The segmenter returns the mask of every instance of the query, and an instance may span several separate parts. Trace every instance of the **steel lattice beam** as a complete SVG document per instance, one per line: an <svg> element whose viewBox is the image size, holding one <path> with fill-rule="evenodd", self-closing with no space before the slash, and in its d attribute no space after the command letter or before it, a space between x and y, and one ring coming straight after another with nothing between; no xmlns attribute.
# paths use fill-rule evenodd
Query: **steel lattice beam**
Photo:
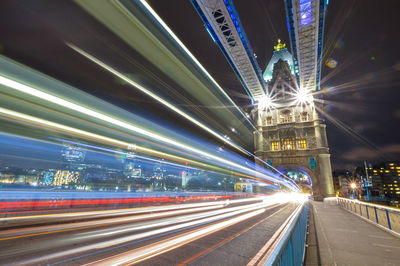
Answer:
<svg viewBox="0 0 400 266"><path fill-rule="evenodd" d="M319 90L322 55L323 34L325 14L328 3L329 0L284 0L285 4L287 20L291 44L292 53L294 57L295 71L297 80L301 87L310 91Z"/></svg>
<svg viewBox="0 0 400 266"><path fill-rule="evenodd" d="M265 84L261 72L250 45L233 4L231 0L191 0L194 6L204 22L207 30L213 39L219 46L244 87L249 95L253 102L257 101L265 95Z"/></svg>

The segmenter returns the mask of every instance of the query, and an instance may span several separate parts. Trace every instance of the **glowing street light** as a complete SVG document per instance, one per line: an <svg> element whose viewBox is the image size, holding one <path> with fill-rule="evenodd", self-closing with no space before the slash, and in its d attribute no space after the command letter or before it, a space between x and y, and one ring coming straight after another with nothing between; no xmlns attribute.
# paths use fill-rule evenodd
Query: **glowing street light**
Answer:
<svg viewBox="0 0 400 266"><path fill-rule="evenodd" d="M352 190L353 188L353 190L357 188L357 185L355 183L351 183L350 186Z"/></svg>

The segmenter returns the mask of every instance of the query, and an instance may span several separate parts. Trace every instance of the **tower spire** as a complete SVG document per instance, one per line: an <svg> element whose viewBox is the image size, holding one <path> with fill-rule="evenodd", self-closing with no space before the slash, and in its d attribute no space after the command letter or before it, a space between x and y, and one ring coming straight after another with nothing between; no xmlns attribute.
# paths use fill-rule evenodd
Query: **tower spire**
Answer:
<svg viewBox="0 0 400 266"><path fill-rule="evenodd" d="M279 39L278 38L278 43L275 47L274 45L274 50L277 51L279 51L286 48L286 44L280 42L282 41Z"/></svg>

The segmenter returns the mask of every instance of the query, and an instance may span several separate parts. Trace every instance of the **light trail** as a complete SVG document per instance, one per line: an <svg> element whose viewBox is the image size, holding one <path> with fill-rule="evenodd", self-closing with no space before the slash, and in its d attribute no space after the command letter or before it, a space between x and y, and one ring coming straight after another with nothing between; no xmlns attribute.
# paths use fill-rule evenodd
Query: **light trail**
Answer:
<svg viewBox="0 0 400 266"><path fill-rule="evenodd" d="M187 264L208 253L212 251L239 236L245 233L256 226L262 223L281 212L287 208L287 205L286 207L279 210L259 221L245 228L234 234L233 234L226 238L220 241L208 248L185 260L176 265L177 266L182 266Z"/></svg>
<svg viewBox="0 0 400 266"><path fill-rule="evenodd" d="M40 261L49 260L55 260L62 257L69 256L83 252L93 252L123 244L136 240L142 239L178 230L202 225L206 223L214 222L219 220L228 219L232 217L245 214L245 218L250 213L260 213L264 212L266 208L274 204L274 201L266 203L258 203L250 205L241 206L242 209L227 212L223 209L221 210L221 214L208 217L174 225L141 233L121 237L96 243L61 251L22 261L22 263L31 264L39 263ZM226 221L219 223L225 225L217 228L220 229L226 225ZM87 235L82 238L86 239Z"/></svg>
<svg viewBox="0 0 400 266"><path fill-rule="evenodd" d="M196 125L209 133L220 140L221 140L237 150L249 156L251 153L241 147L230 141L220 134L216 132L196 119L181 110L177 107L162 98L151 91L145 88L139 84L130 79L110 66L107 65L98 59L79 48L74 45L70 43L66 43L66 45L86 58L123 80L159 102Z"/></svg>
<svg viewBox="0 0 400 266"><path fill-rule="evenodd" d="M1 222L5 221L16 220L37 219L50 218L54 218L58 219L66 217L92 216L112 216L120 214L135 214L151 212L172 210L188 208L192 208L220 204L222 203L210 202L205 203L185 204L177 205L173 205L157 207L151 206L152 207L129 208L125 209L111 210L91 211L87 212L62 213L54 214L48 214L28 216L12 217L5 217L0 219Z"/></svg>
<svg viewBox="0 0 400 266"><path fill-rule="evenodd" d="M91 221L48 226L29 227L29 233L27 233L25 228L20 229L6 230L0 234L0 241L3 241L13 239L22 238L66 232L91 228L101 227L105 226L137 221L154 218L161 218L166 216L187 214L188 213L203 211L208 211L224 207L219 201L217 204L207 204L212 206L200 207L174 208L158 208L160 209L155 208L151 211L133 211L105 214L84 216L85 219L92 218L96 218L96 221ZM99 220L97 219L105 216L130 215L129 214L136 216L123 218L103 219ZM74 215L67 216L70 217L77 218L83 216L78 213L74 213ZM147 213L142 215L135 215L140 213ZM45 217L41 217L43 220ZM56 221L60 223L60 220ZM161 211L163 212L156 212Z"/></svg>
<svg viewBox="0 0 400 266"><path fill-rule="evenodd" d="M261 209L245 214L241 215L237 217L197 230L181 235L178 237L170 239L166 241L161 241L155 244L142 248L133 251L129 251L112 257L86 264L87 265L125 265L129 263L136 263L164 253L189 243L198 239L235 224L251 218L261 214L265 212L265 209Z"/></svg>
<svg viewBox="0 0 400 266"><path fill-rule="evenodd" d="M154 217L155 218L177 214L188 213L196 211L212 210L225 207L231 204L245 203L255 201L268 201L272 204L281 202L274 196L240 199L236 199L229 201L230 196L221 196L209 195L214 200L218 199L219 201L180 204L172 205L131 208L112 210L91 211L67 213L49 214L23 216L15 217L5 217L0 219L2 226L18 225L29 223L31 225L37 224L37 222L41 222L50 223L54 221L70 221L70 218L79 219L97 219L94 221L90 221L71 224L51 225L43 226L39 225L35 227L29 227L29 234L23 234L27 230L24 228L19 229L3 230L0 234L0 241L46 234L50 234L65 231L77 230L87 228L91 228L111 224L117 224L123 222L140 220ZM121 215L137 215L133 217L123 218L113 218L111 221L106 219ZM196 197L196 199L203 200L211 199L208 197ZM96 220L99 218L104 218L101 220Z"/></svg>
<svg viewBox="0 0 400 266"><path fill-rule="evenodd" d="M176 159L183 161L189 161L197 165L210 167L209 165L184 158L143 147L122 141L114 139L93 133L74 128L39 118L17 112L0 107L0 113L24 120L25 120L48 126L52 128L59 129L63 131L70 132L87 137L90 139L96 139L106 143L116 145L122 148L130 150L133 145L138 151L150 154L155 154L159 156L163 156ZM248 177L262 181L279 182L286 186L287 185L280 180L249 168L230 161L211 154L164 137L162 137L154 133L147 132L156 138L160 138L166 142L177 145L177 146L191 151L225 164L230 165L254 176ZM131 129L137 128L126 123L104 115L99 114L99 117L103 117L110 121L114 121ZM90 113L94 112L93 116L97 115L98 113L84 107L71 103L71 106L67 105L65 107L72 108L74 107L82 110L80 111L82 112L86 111ZM28 86L6 79L10 82L5 83L11 86L18 84L22 87L16 86L23 91L30 88ZM43 97L47 96L50 98L55 98L54 100L65 104L69 102L41 91ZM226 172L230 173L231 171L226 169L222 169L213 165L212 168L221 170L225 173ZM32 88L28 93L31 94L37 91L40 95L39 91ZM4 78L0 76L0 83L5 82ZM256 176L260 176L259 179L255 178ZM148 132L141 129L139 130L141 131Z"/></svg>
<svg viewBox="0 0 400 266"><path fill-rule="evenodd" d="M151 7L145 0L140 0L141 3L158 22L170 35L195 63L212 82L218 89L226 98L232 104L248 123L252 126L255 131L256 129L251 121L244 115L240 109L233 101L220 85L219 85L207 71L196 58L189 50L180 40L175 34L161 18Z"/></svg>
<svg viewBox="0 0 400 266"><path fill-rule="evenodd" d="M130 233L136 231L170 225L202 219L207 217L211 217L222 214L227 213L243 210L247 210L257 208L261 206L263 207L270 206L276 204L273 200L270 202L264 202L255 204L233 207L211 211L203 213L176 217L172 218L167 218L154 223L144 223L140 225L131 226L133 225L122 226L122 228L116 229L102 229L85 233L80 234L75 240L93 238L100 237L106 236Z"/></svg>

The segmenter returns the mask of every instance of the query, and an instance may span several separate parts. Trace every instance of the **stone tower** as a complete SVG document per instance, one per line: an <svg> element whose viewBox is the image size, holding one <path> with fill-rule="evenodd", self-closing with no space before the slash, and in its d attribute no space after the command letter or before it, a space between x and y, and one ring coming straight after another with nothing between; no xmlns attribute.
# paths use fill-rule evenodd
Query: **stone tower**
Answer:
<svg viewBox="0 0 400 266"><path fill-rule="evenodd" d="M326 197L334 196L331 165L325 125L316 112L313 97L310 93L299 88L294 73L292 56L279 40L272 57L263 76L267 83L269 95L259 103L258 109L253 113L258 134L254 134L255 138L255 155L273 167L279 169L294 170L301 169L306 172L311 179L314 199L321 200Z"/></svg>

